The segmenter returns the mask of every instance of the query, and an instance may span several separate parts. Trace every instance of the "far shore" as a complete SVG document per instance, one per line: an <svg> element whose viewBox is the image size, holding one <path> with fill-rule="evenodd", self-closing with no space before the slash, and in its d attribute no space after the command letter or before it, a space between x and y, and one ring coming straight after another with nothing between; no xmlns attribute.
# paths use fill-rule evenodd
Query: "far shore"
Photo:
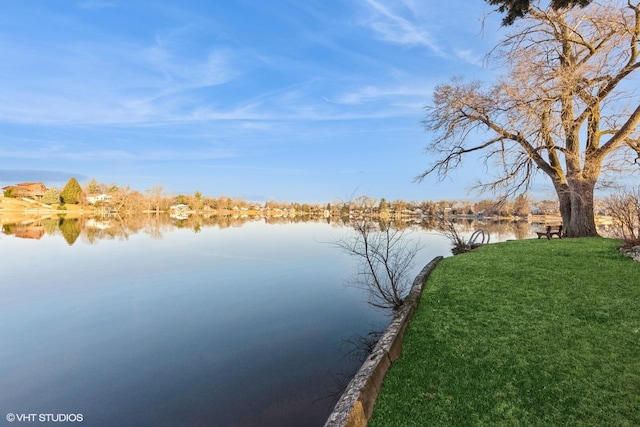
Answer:
<svg viewBox="0 0 640 427"><path fill-rule="evenodd" d="M43 219L59 216L66 218L98 217L107 216L104 208L87 205L48 205L34 200L9 198L0 196L0 223L5 224L26 222L30 223ZM293 217L332 218L344 216L342 212L315 211L310 212L287 209L258 209L254 208L214 209L181 209L177 211L167 210L139 210L140 214L148 215L171 214L214 216L236 216L246 218L253 218L286 216ZM438 216L436 219L485 221L519 221L536 224L553 225L562 225L562 217L558 214L535 215L531 214L521 217L486 216L479 214L454 214L448 213L443 216ZM348 214L349 218L380 218L394 220L413 220L424 217L431 218L430 216L414 212L404 212L383 216L375 212L365 212L353 211ZM614 222L610 216L597 215L595 219L598 225L610 225Z"/></svg>

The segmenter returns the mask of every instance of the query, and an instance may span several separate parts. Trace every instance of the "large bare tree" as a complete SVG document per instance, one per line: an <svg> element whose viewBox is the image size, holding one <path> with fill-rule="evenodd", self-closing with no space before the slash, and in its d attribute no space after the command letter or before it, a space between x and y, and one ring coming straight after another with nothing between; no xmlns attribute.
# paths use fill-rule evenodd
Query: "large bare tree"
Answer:
<svg viewBox="0 0 640 427"><path fill-rule="evenodd" d="M417 179L433 174L443 177L461 164L462 158L471 153L482 153L486 165L493 164L499 166L495 179L480 183L477 188L482 191L491 190L505 197L514 195L528 189L535 174L540 171L550 178L558 197L565 230L569 237L597 236L593 206L594 190L602 172L607 168L634 168L637 172L640 165L640 142L637 129L640 118L640 101L637 85L632 79L640 66L638 54L640 31L640 2L622 0L601 2L593 1L588 7L559 10L543 9L539 0L533 0L528 14L511 27L512 33L504 38L488 58L498 60L507 72L492 86L486 88L480 83L456 79L435 88L433 104L427 107L425 127L436 135L426 150L434 155L434 162Z"/></svg>

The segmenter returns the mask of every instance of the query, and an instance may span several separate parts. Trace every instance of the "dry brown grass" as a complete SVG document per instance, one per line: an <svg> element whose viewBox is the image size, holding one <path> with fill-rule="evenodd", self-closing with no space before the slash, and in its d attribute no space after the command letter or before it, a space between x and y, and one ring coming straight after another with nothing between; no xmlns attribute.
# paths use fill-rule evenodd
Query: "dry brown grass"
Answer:
<svg viewBox="0 0 640 427"><path fill-rule="evenodd" d="M0 223L12 223L36 220L36 219L49 217L53 215L64 214L69 217L73 217L93 214L93 206L65 205L66 209L59 210L57 205L48 205L35 201L29 201L22 199L0 197Z"/></svg>

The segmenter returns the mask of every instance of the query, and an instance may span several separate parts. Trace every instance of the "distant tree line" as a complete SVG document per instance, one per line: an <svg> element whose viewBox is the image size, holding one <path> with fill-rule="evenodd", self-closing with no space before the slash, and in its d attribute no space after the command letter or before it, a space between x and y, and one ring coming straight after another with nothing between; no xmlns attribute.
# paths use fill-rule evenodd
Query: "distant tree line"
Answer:
<svg viewBox="0 0 640 427"><path fill-rule="evenodd" d="M525 217L530 214L551 215L560 213L558 200L535 200L522 193L512 200L500 201L489 199L477 201L430 200L424 201L389 200L385 198L379 199L364 195L345 201L337 199L328 203L307 203L280 201L252 202L240 198L223 195L216 197L205 196L202 192L196 191L192 194L169 194L160 184L144 191L138 191L126 185L100 183L94 178L83 186L75 178L71 178L62 189L52 187L47 189L40 202L54 206L77 205L87 207L91 205L99 210L129 216L145 213L169 212L176 205L184 205L186 210L226 215L233 214L259 214L276 217L284 215L345 217L354 216L378 216L382 218L422 215L436 218L451 215L463 216L467 215L491 217ZM601 215L606 215L609 210L604 200L599 200L596 204L596 212ZM95 196L108 196L102 198Z"/></svg>

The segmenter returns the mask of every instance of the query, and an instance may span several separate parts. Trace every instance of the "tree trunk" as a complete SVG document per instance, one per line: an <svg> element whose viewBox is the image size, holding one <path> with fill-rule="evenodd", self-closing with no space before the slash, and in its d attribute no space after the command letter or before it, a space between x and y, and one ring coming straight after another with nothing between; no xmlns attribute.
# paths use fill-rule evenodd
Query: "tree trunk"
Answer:
<svg viewBox="0 0 640 427"><path fill-rule="evenodd" d="M568 186L556 187L560 205L560 209L563 220L563 227L566 237L585 237L598 236L595 223L594 208L594 197L595 181L587 180L570 180Z"/></svg>
<svg viewBox="0 0 640 427"><path fill-rule="evenodd" d="M570 223L571 215L571 205L570 190L566 184L559 183L554 181L554 187L555 187L559 202L559 207L563 223L565 226Z"/></svg>

